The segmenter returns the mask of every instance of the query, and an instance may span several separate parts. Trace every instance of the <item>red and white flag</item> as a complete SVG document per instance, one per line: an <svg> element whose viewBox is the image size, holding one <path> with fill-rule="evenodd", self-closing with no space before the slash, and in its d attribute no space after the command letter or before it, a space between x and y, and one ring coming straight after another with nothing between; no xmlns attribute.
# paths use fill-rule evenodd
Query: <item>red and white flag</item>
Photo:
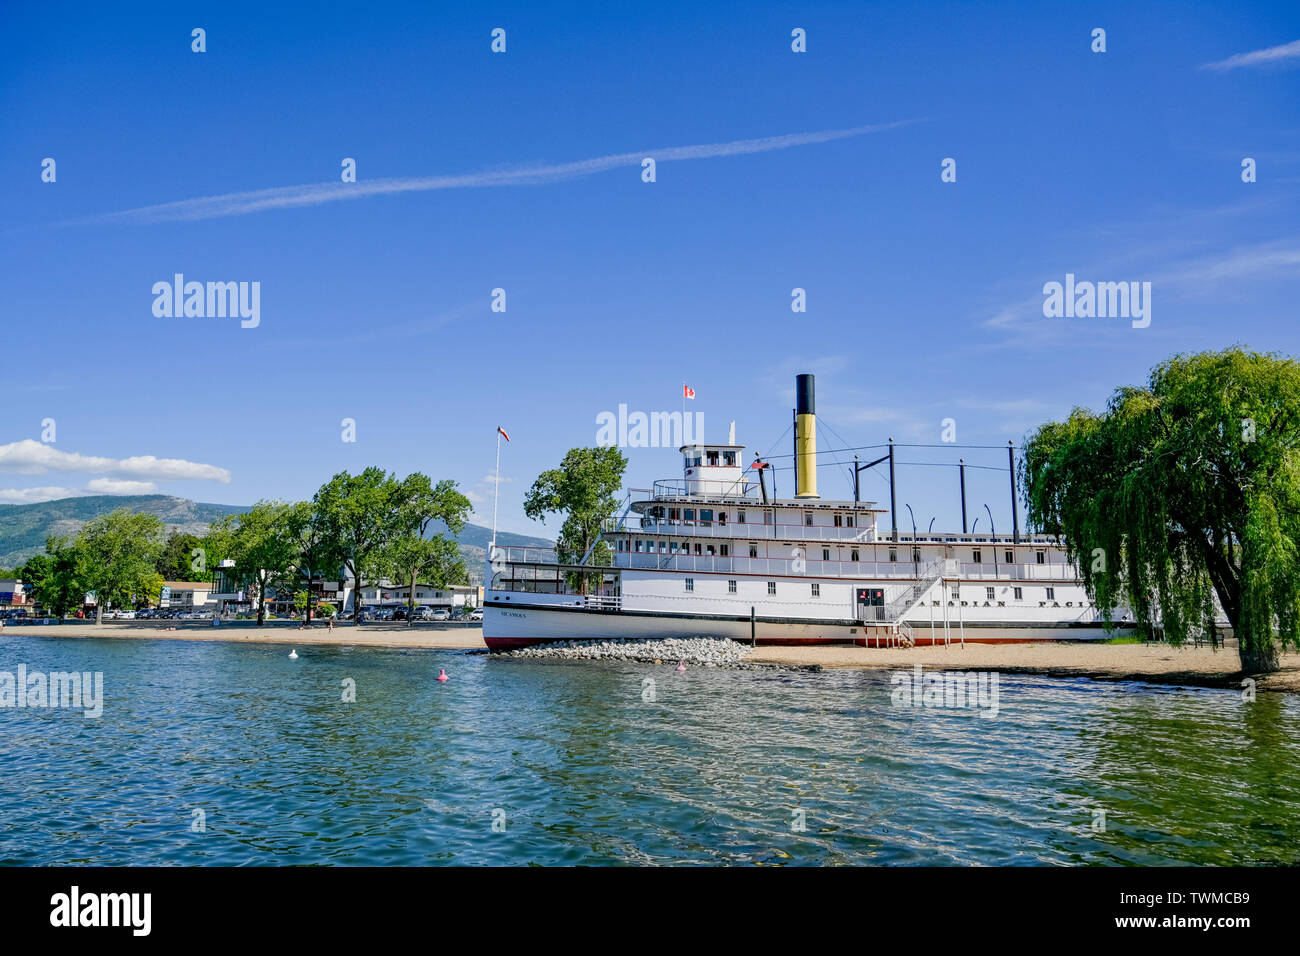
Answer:
<svg viewBox="0 0 1300 956"><path fill-rule="evenodd" d="M696 397L695 390L684 383L683 384L683 397L687 399L693 399Z"/></svg>
<svg viewBox="0 0 1300 956"><path fill-rule="evenodd" d="M506 432L502 427L498 426L497 432L508 442L510 441L509 435Z"/></svg>

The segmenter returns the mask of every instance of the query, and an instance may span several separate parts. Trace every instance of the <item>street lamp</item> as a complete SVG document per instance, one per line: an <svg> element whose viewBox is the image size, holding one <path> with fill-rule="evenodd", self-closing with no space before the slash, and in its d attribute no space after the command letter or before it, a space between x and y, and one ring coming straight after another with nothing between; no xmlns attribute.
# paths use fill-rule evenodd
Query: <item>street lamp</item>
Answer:
<svg viewBox="0 0 1300 956"><path fill-rule="evenodd" d="M907 507L911 521L913 530L912 543L912 551L914 562L914 572L919 578L919 555L916 542L917 538L917 534L913 511L909 504L905 503L905 507Z"/></svg>
<svg viewBox="0 0 1300 956"><path fill-rule="evenodd" d="M996 530L992 515L988 505L986 503L984 506L989 517L991 529L995 570L995 580L998 575L997 542L996 539Z"/></svg>

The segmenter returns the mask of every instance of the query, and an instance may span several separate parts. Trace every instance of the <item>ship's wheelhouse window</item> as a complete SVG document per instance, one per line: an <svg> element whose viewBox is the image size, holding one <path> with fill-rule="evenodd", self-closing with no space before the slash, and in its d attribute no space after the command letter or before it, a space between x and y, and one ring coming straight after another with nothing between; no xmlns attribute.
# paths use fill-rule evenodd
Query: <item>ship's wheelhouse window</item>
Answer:
<svg viewBox="0 0 1300 956"><path fill-rule="evenodd" d="M678 543L675 541L671 542L670 552L674 554L679 552L679 548Z"/></svg>
<svg viewBox="0 0 1300 956"><path fill-rule="evenodd" d="M1023 596L1023 592L1021 587L1013 587L1013 596L1015 600L1021 600Z"/></svg>
<svg viewBox="0 0 1300 956"><path fill-rule="evenodd" d="M668 542L665 540L659 540L659 552L663 553L667 552L668 548Z"/></svg>
<svg viewBox="0 0 1300 956"><path fill-rule="evenodd" d="M718 513L718 521L719 525L725 525L727 520L727 515L725 511Z"/></svg>
<svg viewBox="0 0 1300 956"><path fill-rule="evenodd" d="M808 511L804 513L804 521L806 526L812 526L814 522L814 516L812 511Z"/></svg>
<svg viewBox="0 0 1300 956"><path fill-rule="evenodd" d="M859 551L856 549L852 549L850 553L850 559L853 563L859 561Z"/></svg>
<svg viewBox="0 0 1300 956"><path fill-rule="evenodd" d="M737 581L733 580L728 580L728 593L733 594L737 593Z"/></svg>
<svg viewBox="0 0 1300 956"><path fill-rule="evenodd" d="M695 509L691 508L684 509L684 519L688 524L692 524L695 519Z"/></svg>
<svg viewBox="0 0 1300 956"><path fill-rule="evenodd" d="M767 584L767 594L770 596L774 596L776 593L776 582L770 580Z"/></svg>
<svg viewBox="0 0 1300 956"><path fill-rule="evenodd" d="M1036 562L1039 564L1046 564L1045 552L1042 550L1038 550L1036 553Z"/></svg>
<svg viewBox="0 0 1300 956"><path fill-rule="evenodd" d="M1004 559L1005 563L1009 564L1013 564L1015 560L1014 556L1014 552L1011 550L1004 550Z"/></svg>
<svg viewBox="0 0 1300 956"><path fill-rule="evenodd" d="M681 543L681 551L684 553L690 553L690 547L689 543L685 541Z"/></svg>
<svg viewBox="0 0 1300 956"><path fill-rule="evenodd" d="M811 585L811 597L816 598L820 598L820 584L814 581Z"/></svg>
<svg viewBox="0 0 1300 956"><path fill-rule="evenodd" d="M921 558L920 557L920 549L917 547L913 547L912 552L912 559L914 563L919 562Z"/></svg>
<svg viewBox="0 0 1300 956"><path fill-rule="evenodd" d="M749 558L758 558L758 549L756 544L752 543L749 546Z"/></svg>
<svg viewBox="0 0 1300 956"><path fill-rule="evenodd" d="M830 561L830 553L829 549L824 548L822 551L822 561Z"/></svg>
<svg viewBox="0 0 1300 956"><path fill-rule="evenodd" d="M643 544L642 540L638 539L635 542L635 553L641 553L643 549Z"/></svg>
<svg viewBox="0 0 1300 956"><path fill-rule="evenodd" d="M711 526L712 524L714 513L712 509L700 509L700 522L702 526Z"/></svg>
<svg viewBox="0 0 1300 956"><path fill-rule="evenodd" d="M855 519L853 515L847 515L845 519L845 526L850 527L854 527L855 523Z"/></svg>
<svg viewBox="0 0 1300 956"><path fill-rule="evenodd" d="M716 451L707 451L707 462L708 466L715 467L719 464L719 453Z"/></svg>
<svg viewBox="0 0 1300 956"><path fill-rule="evenodd" d="M994 587L988 586L990 587L986 587L986 600L992 601L995 597Z"/></svg>
<svg viewBox="0 0 1300 956"><path fill-rule="evenodd" d="M972 553L973 555L973 563L982 563L982 551L979 549L974 549Z"/></svg>
<svg viewBox="0 0 1300 956"><path fill-rule="evenodd" d="M773 512L769 509L765 509L763 513L763 523L769 525L773 523Z"/></svg>
<svg viewBox="0 0 1300 956"><path fill-rule="evenodd" d="M836 527L841 527L843 524L843 516L837 513L833 517L833 525Z"/></svg>
<svg viewBox="0 0 1300 956"><path fill-rule="evenodd" d="M721 556L729 556L729 545L725 544L720 544L720 552Z"/></svg>
<svg viewBox="0 0 1300 956"><path fill-rule="evenodd" d="M694 546L694 553L699 556L702 552L702 547L700 542L696 542Z"/></svg>
<svg viewBox="0 0 1300 956"><path fill-rule="evenodd" d="M892 563L897 561L897 550L894 548L889 548L888 560Z"/></svg>
<svg viewBox="0 0 1300 956"><path fill-rule="evenodd" d="M733 467L737 464L736 452L732 451L727 451L723 453L723 464L727 467Z"/></svg>
<svg viewBox="0 0 1300 956"><path fill-rule="evenodd" d="M688 592L694 592L694 578L684 578L685 590Z"/></svg>
<svg viewBox="0 0 1300 956"><path fill-rule="evenodd" d="M675 507L668 508L668 516L670 521L679 521L681 516L679 508Z"/></svg>
<svg viewBox="0 0 1300 956"><path fill-rule="evenodd" d="M745 523L745 510L739 510L737 514L737 523Z"/></svg>
<svg viewBox="0 0 1300 956"><path fill-rule="evenodd" d="M1046 596L1048 600L1055 600L1055 591L1054 587L1046 587Z"/></svg>
<svg viewBox="0 0 1300 956"><path fill-rule="evenodd" d="M706 546L706 552L708 556L715 556L715 546L711 544Z"/></svg>

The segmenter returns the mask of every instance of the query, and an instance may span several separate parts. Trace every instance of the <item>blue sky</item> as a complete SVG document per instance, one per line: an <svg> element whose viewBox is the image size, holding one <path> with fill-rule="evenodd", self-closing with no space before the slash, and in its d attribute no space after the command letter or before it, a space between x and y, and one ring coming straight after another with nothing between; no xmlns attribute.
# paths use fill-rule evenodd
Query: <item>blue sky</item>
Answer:
<svg viewBox="0 0 1300 956"><path fill-rule="evenodd" d="M0 299L6 342L0 498L13 502L89 490L150 490L225 503L308 496L335 471L372 465L457 479L490 523L495 426L512 434L502 460L501 527L549 534L521 514L527 485L573 446L594 444L600 411L681 409L680 382L694 386L709 440L722 441L733 418L740 443L786 453L795 372L817 373L823 443L939 442L942 419L954 418L960 443L1002 445L1076 405L1095 407L1171 353L1233 345L1300 354L1295 303L1300 286L1300 48L1210 65L1300 41L1300 8L1288 3L1170 4L562 4L521 4L133 4L129 10L8 3L0 14ZM1094 281L1151 281L1152 321L1044 318L1042 286L1069 273ZM261 324L246 330L234 319L155 317L151 287L179 272L194 281L260 281ZM642 183L639 161L570 177L517 172L606 157L870 126L886 128L839 139L659 163L656 183ZM955 469L900 466L898 503L911 502L920 523L959 524ZM343 157L356 158L359 183L492 173L524 184L405 189L334 202ZM1010 524L1004 474L970 473L969 506ZM681 472L675 450L631 449L630 487ZM238 214L238 200L183 204L181 218L151 206L272 189L272 207ZM851 497L847 477L825 456L822 496ZM956 462L953 449L900 451L900 461ZM888 501L883 479L869 474L865 496ZM1004 452L966 452L969 461L1001 466ZM957 159L957 183L939 181L943 158ZM792 28L807 30L807 53L790 51ZM1257 160L1258 182L1241 182L1242 158ZM38 448L45 418L56 421L56 442ZM494 27L506 29L507 53L490 52ZM506 289L507 312L490 311L492 289ZM191 52L192 28L206 29L206 53ZM356 419L356 443L341 441L341 419ZM790 310L794 287L806 289L807 313ZM1106 53L1091 52L1093 28L1106 29ZM56 182L41 182L43 158L56 159ZM287 202L314 183L321 201Z"/></svg>

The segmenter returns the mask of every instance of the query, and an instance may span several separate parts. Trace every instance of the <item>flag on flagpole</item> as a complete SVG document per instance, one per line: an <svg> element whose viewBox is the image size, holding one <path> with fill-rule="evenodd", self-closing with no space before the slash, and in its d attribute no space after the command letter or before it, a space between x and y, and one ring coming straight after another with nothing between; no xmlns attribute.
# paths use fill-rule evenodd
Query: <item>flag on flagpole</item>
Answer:
<svg viewBox="0 0 1300 956"><path fill-rule="evenodd" d="M683 397L686 399L693 399L696 397L694 389L683 383Z"/></svg>
<svg viewBox="0 0 1300 956"><path fill-rule="evenodd" d="M497 431L507 442L511 441L509 436L502 427L498 426Z"/></svg>

